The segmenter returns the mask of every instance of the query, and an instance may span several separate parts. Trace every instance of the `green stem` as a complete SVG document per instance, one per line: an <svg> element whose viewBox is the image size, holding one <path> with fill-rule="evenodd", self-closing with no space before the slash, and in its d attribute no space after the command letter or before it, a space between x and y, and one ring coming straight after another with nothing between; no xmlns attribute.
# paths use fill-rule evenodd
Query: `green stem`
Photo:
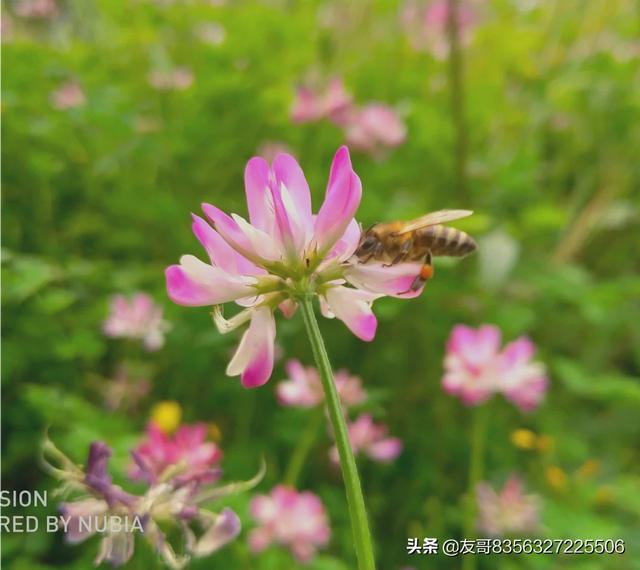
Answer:
<svg viewBox="0 0 640 570"><path fill-rule="evenodd" d="M313 309L311 296L305 296L300 301L302 314L324 390L326 404L333 429L336 444L339 454L341 468L344 482L359 570L375 570L375 562L372 542L361 485L354 457L349 440L346 423L335 385L331 366Z"/></svg>
<svg viewBox="0 0 640 570"><path fill-rule="evenodd" d="M488 413L488 404L484 404L474 410L474 416L472 424L471 443L471 453L469 469L469 479L466 500L463 533L463 538L471 539L475 538L476 533L475 529L476 517L476 488L483 475L484 450ZM463 557L463 570L474 570L476 566L476 555L468 555Z"/></svg>
<svg viewBox="0 0 640 570"><path fill-rule="evenodd" d="M300 439L292 455L286 470L284 480L285 484L292 487L296 487L299 476L309 453L312 448L324 419L323 409L310 411L311 417L307 428Z"/></svg>

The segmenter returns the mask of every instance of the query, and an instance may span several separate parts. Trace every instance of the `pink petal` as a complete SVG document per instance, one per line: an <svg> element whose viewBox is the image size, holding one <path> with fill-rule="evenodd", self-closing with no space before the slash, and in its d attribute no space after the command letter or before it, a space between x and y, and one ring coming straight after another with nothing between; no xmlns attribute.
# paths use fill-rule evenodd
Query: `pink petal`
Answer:
<svg viewBox="0 0 640 570"><path fill-rule="evenodd" d="M245 189L249 213L249 218L252 225L265 231L269 231L269 197L268 193L270 168L266 160L260 157L253 157L247 164L244 175L245 185Z"/></svg>
<svg viewBox="0 0 640 570"><path fill-rule="evenodd" d="M327 255L321 266L321 268L330 260L336 259L342 261L349 259L353 255L359 244L361 233L361 227L355 219L352 219L341 238L336 242L332 249Z"/></svg>
<svg viewBox="0 0 640 570"><path fill-rule="evenodd" d="M214 225L215 229L230 246L246 258L254 260L256 258L256 254L249 239L234 219L218 208L210 204L203 203L202 208L204 212Z"/></svg>
<svg viewBox="0 0 640 570"><path fill-rule="evenodd" d="M301 168L293 156L283 153L276 156L272 166L277 181L284 184L290 194L296 209L297 215L306 226L311 230L312 226L311 196L308 184Z"/></svg>
<svg viewBox="0 0 640 570"><path fill-rule="evenodd" d="M383 439L368 446L366 451L368 456L379 462L390 462L397 458L401 452L403 447L402 440L391 437Z"/></svg>
<svg viewBox="0 0 640 570"><path fill-rule="evenodd" d="M259 307L254 310L249 327L243 336L234 356L228 365L226 373L230 376L241 375L242 384L246 389L260 386L267 382L273 370L274 360L275 322L271 309L267 307Z"/></svg>
<svg viewBox="0 0 640 570"><path fill-rule="evenodd" d="M362 340L366 341L370 341L374 338L377 326L377 320L371 309L371 304L378 296L368 292L356 289L353 289L342 286L336 286L329 289L324 296L331 311L338 319L342 320L352 333Z"/></svg>
<svg viewBox="0 0 640 570"><path fill-rule="evenodd" d="M347 267L345 271L345 278L356 287L380 294L401 298L412 298L421 294L424 285L414 292L410 290L422 267L421 263L404 263L386 267L382 264L360 264L356 262Z"/></svg>
<svg viewBox="0 0 640 570"><path fill-rule="evenodd" d="M257 267L251 262L242 256L234 249L203 219L193 213L192 229L195 235L207 252L213 265L217 266L232 274L252 275L264 273L262 269Z"/></svg>
<svg viewBox="0 0 640 570"><path fill-rule="evenodd" d="M322 254L330 250L337 241L342 237L356 212L362 196L362 186L359 178L350 167L350 161L346 147L341 147L336 154L331 168L330 179L325 198L315 221L314 239L317 250Z"/></svg>
<svg viewBox="0 0 640 570"><path fill-rule="evenodd" d="M234 539L239 535L241 528L241 522L238 516L229 508L225 508L205 532L192 549L194 556L201 557L207 556L213 552L219 549Z"/></svg>
<svg viewBox="0 0 640 570"><path fill-rule="evenodd" d="M255 289L240 279L233 278L220 269L207 265L192 256L183 256L180 265L173 265L167 268L165 272L168 295L172 301L178 304L188 306L204 306L225 303L243 297L255 294Z"/></svg>

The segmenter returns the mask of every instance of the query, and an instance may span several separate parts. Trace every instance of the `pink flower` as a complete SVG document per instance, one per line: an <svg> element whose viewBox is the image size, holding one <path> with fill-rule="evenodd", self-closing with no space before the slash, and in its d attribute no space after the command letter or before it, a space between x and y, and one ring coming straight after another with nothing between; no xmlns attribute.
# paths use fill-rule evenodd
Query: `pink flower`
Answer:
<svg viewBox="0 0 640 570"><path fill-rule="evenodd" d="M371 459L378 462L385 463L390 462L396 459L402 451L403 445L401 440L394 437L387 437L388 429L385 425L375 423L369 414L362 414L353 422L348 425L349 438L354 454L361 452L365 454ZM330 457L334 462L339 463L338 449L334 446L330 451Z"/></svg>
<svg viewBox="0 0 640 570"><path fill-rule="evenodd" d="M222 24L215 22L210 22L202 24L196 28L195 33L203 42L216 47L221 45L224 43L226 36L226 31Z"/></svg>
<svg viewBox="0 0 640 570"><path fill-rule="evenodd" d="M462 325L457 325L453 330L449 339L444 364L443 388L450 394L459 396L466 405L477 405L486 401L495 393L501 393L523 411L532 411L542 402L548 386L544 365L531 361L534 351L534 345L528 338L521 337L500 350L501 334L496 326L485 325L476 330Z"/></svg>
<svg viewBox="0 0 640 570"><path fill-rule="evenodd" d="M324 395L319 374L315 367L304 367L297 359L287 361L286 368L289 378L279 383L277 387L277 393L280 403L285 406L312 407L319 405L324 401ZM366 398L366 393L362 387L360 378L351 375L345 370L340 370L335 373L334 378L337 391L343 406L348 407L362 403Z"/></svg>
<svg viewBox="0 0 640 570"><path fill-rule="evenodd" d="M293 155L293 153L286 143L278 141L266 141L261 144L257 150L257 155L263 158L270 163L274 161L277 155L282 154L288 154Z"/></svg>
<svg viewBox="0 0 640 570"><path fill-rule="evenodd" d="M341 79L335 77L328 84L324 92L318 93L307 87L301 87L297 90L296 97L291 112L291 118L295 123L312 122L327 119L339 125L343 122L352 102L352 96L347 92Z"/></svg>
<svg viewBox="0 0 640 570"><path fill-rule="evenodd" d="M217 466L222 457L222 452L214 443L205 441L207 429L205 424L183 425L176 432L174 436L170 437L160 430L154 423L149 423L147 430L147 439L139 444L132 454L134 462L129 471L129 476L134 479L138 479L153 482L160 479L170 467L178 476L180 482L196 481L209 482L216 481L221 472Z"/></svg>
<svg viewBox="0 0 640 570"><path fill-rule="evenodd" d="M115 338L125 338L142 340L146 350L153 351L160 349L164 343L164 333L169 330L170 326L163 318L163 308L156 304L150 296L144 293L137 293L130 300L122 295L116 295L112 298L110 314L103 325L103 331L105 335Z"/></svg>
<svg viewBox="0 0 640 570"><path fill-rule="evenodd" d="M86 102L86 97L80 85L75 81L71 80L63 84L57 89L51 93L51 103L53 107L59 110L64 110L83 106Z"/></svg>
<svg viewBox="0 0 640 570"><path fill-rule="evenodd" d="M192 229L209 256L210 263L206 263L191 255L182 256L179 264L166 269L168 295L175 303L187 306L219 305L233 301L245 309L228 320L224 319L220 307L214 309L214 323L224 333L250 322L227 369L228 376L240 375L243 386L248 388L262 385L270 378L273 368L276 330L274 312L278 307L288 317L294 314L300 297L310 294L319 295L322 314L326 317L340 319L360 340L371 341L375 336L377 321L371 307L374 300L385 295L405 298L418 296L422 290L411 291L411 286L420 270L420 263L407 263L386 267L380 263L365 265L350 261L359 243L361 230L354 218L362 193L361 181L353 170L347 147L341 147L336 153L330 171L325 200L316 216L312 214L310 191L301 168L291 155L278 154L271 165L258 156L249 161L245 170L245 184L250 222L235 214L229 215L212 205L204 204L203 209L213 226L194 214Z"/></svg>
<svg viewBox="0 0 640 570"><path fill-rule="evenodd" d="M347 144L362 151L373 153L381 148L398 146L406 140L406 127L397 114L392 108L384 104L372 103L360 109L353 110L346 122L345 133Z"/></svg>
<svg viewBox="0 0 640 570"><path fill-rule="evenodd" d="M166 71L152 71L148 77L149 84L156 89L164 91L177 90L186 90L193 84L194 78L193 73L187 67L179 67Z"/></svg>
<svg viewBox="0 0 640 570"><path fill-rule="evenodd" d="M35 18L46 19L51 18L57 14L58 8L55 0L19 0L15 7L15 13L19 16L25 18Z"/></svg>
<svg viewBox="0 0 640 570"><path fill-rule="evenodd" d="M260 552L273 543L288 547L292 553L300 562L307 563L315 556L317 549L328 545L330 533L326 511L319 497L310 492L299 492L294 489L279 485L274 488L270 495L255 496L251 502L251 514L260 526L250 533L249 544L253 552Z"/></svg>
<svg viewBox="0 0 640 570"><path fill-rule="evenodd" d="M538 362L532 362L531 360L535 351L535 347L531 340L525 337L521 337L506 345L501 356L501 375L502 381L501 390L505 397L525 412L533 411L544 399L549 383L544 365Z"/></svg>
<svg viewBox="0 0 640 570"><path fill-rule="evenodd" d="M486 535L491 536L518 535L534 533L540 529L539 499L536 495L524 495L522 481L515 475L511 475L500 492L494 491L489 484L485 482L478 484L476 491L479 513L477 526L479 530Z"/></svg>
<svg viewBox="0 0 640 570"><path fill-rule="evenodd" d="M445 391L450 394L459 396L466 405L477 405L489 399L496 390L499 383L499 358L501 334L497 327L485 325L476 330L462 325L456 325L453 330L448 341L444 364L445 368L445 375L443 379L443 386Z"/></svg>
<svg viewBox="0 0 640 570"><path fill-rule="evenodd" d="M402 24L411 45L415 50L431 52L436 59L444 59L448 56L449 48L448 30L449 0L435 0L427 4L414 0L409 0L404 5L401 16ZM459 4L457 16L457 24L461 45L468 45L471 40L471 36L476 20L475 14L468 2L463 1Z"/></svg>
<svg viewBox="0 0 640 570"><path fill-rule="evenodd" d="M104 398L104 405L108 410L113 411L122 409L127 410L135 409L143 398L148 395L151 388L151 383L147 379L131 377L126 367L120 365L114 378L105 383L102 387Z"/></svg>

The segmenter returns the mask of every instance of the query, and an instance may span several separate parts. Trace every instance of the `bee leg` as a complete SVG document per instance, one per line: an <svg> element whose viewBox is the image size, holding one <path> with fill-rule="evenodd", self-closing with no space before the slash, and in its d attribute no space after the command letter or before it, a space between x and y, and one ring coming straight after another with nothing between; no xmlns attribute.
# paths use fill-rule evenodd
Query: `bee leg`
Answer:
<svg viewBox="0 0 640 570"><path fill-rule="evenodd" d="M421 268L420 273L416 276L409 289L398 294L403 294L418 291L422 287L424 283L433 277L433 272L432 257L431 252L428 252L426 256L423 264Z"/></svg>
<svg viewBox="0 0 640 570"><path fill-rule="evenodd" d="M397 264L402 262L406 260L410 253L413 245L413 239L407 239L401 246L398 253L393 260L389 263L383 265L383 267L389 267Z"/></svg>
<svg viewBox="0 0 640 570"><path fill-rule="evenodd" d="M365 264L369 262L373 258L377 259L383 255L384 251L384 246L380 241L374 248L368 256L364 259L359 259L358 264Z"/></svg>

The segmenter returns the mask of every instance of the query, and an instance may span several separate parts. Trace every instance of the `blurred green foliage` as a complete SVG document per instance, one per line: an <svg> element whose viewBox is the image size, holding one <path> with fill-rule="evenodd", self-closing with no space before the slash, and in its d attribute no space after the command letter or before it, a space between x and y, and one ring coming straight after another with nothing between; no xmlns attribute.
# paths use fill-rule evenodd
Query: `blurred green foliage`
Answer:
<svg viewBox="0 0 640 570"><path fill-rule="evenodd" d="M270 466L261 490L279 482L307 416L276 404L274 385L284 374L281 361L269 385L249 392L223 373L235 340L216 333L206 310L175 307L165 298L163 268L197 247L188 219L203 200L245 214L242 174L245 163L265 141L285 141L303 165L317 206L324 191L331 156L341 141L340 131L329 124L294 126L287 117L295 86L309 75L342 75L358 101L377 100L400 106L408 126L408 142L381 159L354 154L354 165L364 184L364 197L357 218L364 224L450 207L473 208L478 214L460 225L479 239L481 254L460 263L441 263L423 295L415 301L379 300L379 333L371 345L358 341L338 321L321 322L334 364L359 374L375 396L374 412L405 444L404 454L391 466L360 462L381 568L459 568L458 559L406 556L407 536L459 537L468 463L470 412L440 389L444 344L453 324L497 323L508 340L527 333L534 339L553 380L546 402L535 414L523 415L501 400L492 401L485 475L499 485L512 470L524 474L529 489L543 496L545 537L624 537L629 552L621 557L505 556L480 560L480 568L640 569L640 423L640 256L640 172L639 7L634 0L493 1L477 4L478 22L471 45L464 51L465 95L470 152L468 196L453 193L454 143L446 62L412 50L399 25L399 4L386 0L342 2L214 2L73 0L59 3L59 15L46 22L19 19L8 2L2 13L13 24L3 46L3 359L2 469L4 489L53 488L37 463L38 444L46 426L61 449L82 463L90 440L102 438L115 448L114 468L124 473L128 449L140 436L154 401L172 399L183 405L184 421L216 421L222 432L227 480L251 477L263 455ZM163 351L144 355L100 334L111 294L146 290L162 303L173 326ZM300 487L318 492L328 507L333 533L330 547L308 567L314 570L345 570L355 566L341 480L327 459L325 433L303 471ZM71 549L56 534L3 535L2 561L12 569L91 568L96 540ZM154 388L138 413L106 412L99 387L122 360L145 360ZM192 568L296 569L289 554L275 548L258 558L248 552L245 533L236 543ZM300 318L278 321L278 341L285 356L312 363ZM147 82L149 72L183 66L193 71L194 85L183 91L158 91ZM51 94L68 80L77 81L86 95L85 105L61 111L52 106ZM552 439L545 452L519 450L509 441L512 430L525 427ZM204 43L193 30L209 21L222 25L225 36L220 46ZM153 554L141 545L129 568L160 567ZM550 485L547 468L558 467L567 475L564 485ZM584 477L578 469L589 459L598 462L598 472ZM249 529L246 496L235 504Z"/></svg>

